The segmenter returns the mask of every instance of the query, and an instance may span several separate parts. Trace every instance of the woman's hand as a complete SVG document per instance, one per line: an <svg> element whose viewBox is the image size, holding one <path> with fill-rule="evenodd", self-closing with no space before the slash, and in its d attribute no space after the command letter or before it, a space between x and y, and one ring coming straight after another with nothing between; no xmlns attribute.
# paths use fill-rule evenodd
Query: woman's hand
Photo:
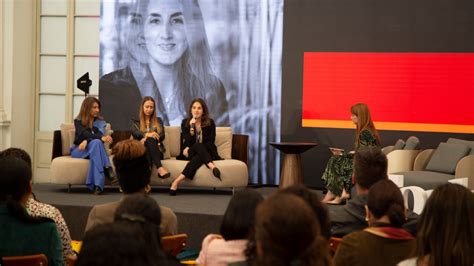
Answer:
<svg viewBox="0 0 474 266"><path fill-rule="evenodd" d="M104 136L100 138L102 139L101 140L105 143L112 143L113 140L111 136Z"/></svg>
<svg viewBox="0 0 474 266"><path fill-rule="evenodd" d="M186 147L183 151L183 155L187 158L189 157L189 147Z"/></svg>
<svg viewBox="0 0 474 266"><path fill-rule="evenodd" d="M334 148L330 148L330 149L333 154L333 155L337 156L342 155L342 154L344 150L342 149Z"/></svg>
<svg viewBox="0 0 474 266"><path fill-rule="evenodd" d="M87 143L88 143L87 140L83 140L79 145L78 147L80 151L81 150L82 151L86 149Z"/></svg>
<svg viewBox="0 0 474 266"><path fill-rule="evenodd" d="M145 137L148 138L153 138L157 140L158 142L159 140L159 135L158 133L153 131L154 132L149 132L145 134Z"/></svg>
<svg viewBox="0 0 474 266"><path fill-rule="evenodd" d="M143 138L139 141L143 144L145 144L146 138L146 137Z"/></svg>

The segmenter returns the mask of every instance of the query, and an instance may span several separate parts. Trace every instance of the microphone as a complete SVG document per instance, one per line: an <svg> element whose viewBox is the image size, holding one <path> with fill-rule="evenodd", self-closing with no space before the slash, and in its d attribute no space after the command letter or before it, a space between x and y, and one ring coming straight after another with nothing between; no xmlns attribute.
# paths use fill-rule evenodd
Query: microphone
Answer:
<svg viewBox="0 0 474 266"><path fill-rule="evenodd" d="M190 126L190 131L191 135L194 135L195 127L195 123L191 123ZM192 119L196 120L196 116L195 118L194 115Z"/></svg>

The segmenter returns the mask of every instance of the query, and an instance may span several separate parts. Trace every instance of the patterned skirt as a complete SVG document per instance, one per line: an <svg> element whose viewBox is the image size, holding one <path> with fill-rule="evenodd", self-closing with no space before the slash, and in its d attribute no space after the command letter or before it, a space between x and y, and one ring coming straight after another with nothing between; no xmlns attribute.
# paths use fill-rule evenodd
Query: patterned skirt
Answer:
<svg viewBox="0 0 474 266"><path fill-rule="evenodd" d="M343 188L345 189L347 193L350 193L352 185L352 166L353 154L345 153L341 155L333 155L329 160L326 168L322 178L325 182L326 188L337 196L341 196Z"/></svg>

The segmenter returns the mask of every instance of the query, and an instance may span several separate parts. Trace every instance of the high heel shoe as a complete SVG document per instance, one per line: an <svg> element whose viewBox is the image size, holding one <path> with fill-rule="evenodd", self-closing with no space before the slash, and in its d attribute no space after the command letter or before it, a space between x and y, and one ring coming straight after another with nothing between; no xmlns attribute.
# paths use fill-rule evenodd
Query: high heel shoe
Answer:
<svg viewBox="0 0 474 266"><path fill-rule="evenodd" d="M170 172L165 173L167 174L161 175L158 173L158 177L162 179L165 179L170 177Z"/></svg>
<svg viewBox="0 0 474 266"><path fill-rule="evenodd" d="M170 188L169 193L170 196L176 196L177 194L177 189L174 189L174 190Z"/></svg>
<svg viewBox="0 0 474 266"><path fill-rule="evenodd" d="M212 171L214 176L217 178L221 181L222 181L221 177L221 173L219 169L216 167L214 167Z"/></svg>
<svg viewBox="0 0 474 266"><path fill-rule="evenodd" d="M112 167L105 167L104 170L104 174L108 179L112 181L116 179L117 179L117 178L114 172Z"/></svg>
<svg viewBox="0 0 474 266"><path fill-rule="evenodd" d="M102 191L99 186L95 186L94 189L94 193L93 191L94 195L99 195L103 192Z"/></svg>

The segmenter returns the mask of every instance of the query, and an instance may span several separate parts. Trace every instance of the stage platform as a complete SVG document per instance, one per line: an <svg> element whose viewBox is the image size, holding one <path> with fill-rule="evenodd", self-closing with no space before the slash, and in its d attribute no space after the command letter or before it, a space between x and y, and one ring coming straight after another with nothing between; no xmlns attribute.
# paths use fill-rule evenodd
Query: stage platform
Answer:
<svg viewBox="0 0 474 266"><path fill-rule="evenodd" d="M232 196L232 191L223 189L215 190L211 188L207 189L185 188L178 190L178 195L174 197L168 195L168 188L163 187L161 188L154 187L150 195L161 205L169 207L176 213L178 220L178 229L179 233L185 233L189 235L188 243L188 247L199 249L203 238L210 233L218 233L222 217ZM122 196L117 187L106 187L103 195L95 195L88 191L85 186L73 186L71 192L67 192L67 185L43 184L33 184L33 190L38 200L52 205L58 208L61 212L65 219L70 231L72 239L77 240L82 240L88 214L92 206L119 200ZM248 187L254 189L265 197L277 191L278 187Z"/></svg>

